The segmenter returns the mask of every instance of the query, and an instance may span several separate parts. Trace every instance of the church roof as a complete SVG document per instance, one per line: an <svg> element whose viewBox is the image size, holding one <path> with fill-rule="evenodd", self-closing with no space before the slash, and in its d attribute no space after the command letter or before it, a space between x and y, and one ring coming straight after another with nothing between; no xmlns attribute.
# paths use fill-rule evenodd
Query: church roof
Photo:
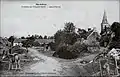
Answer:
<svg viewBox="0 0 120 77"><path fill-rule="evenodd" d="M107 18L106 11L104 11L103 20L102 19L102 24L108 24Z"/></svg>

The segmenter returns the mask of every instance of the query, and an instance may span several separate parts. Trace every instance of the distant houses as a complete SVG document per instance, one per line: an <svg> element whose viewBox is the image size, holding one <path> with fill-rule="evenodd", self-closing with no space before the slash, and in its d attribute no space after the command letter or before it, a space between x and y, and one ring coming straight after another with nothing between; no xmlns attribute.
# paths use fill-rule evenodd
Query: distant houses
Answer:
<svg viewBox="0 0 120 77"><path fill-rule="evenodd" d="M23 45L22 42L28 39L15 39L13 43L13 46L22 46Z"/></svg>
<svg viewBox="0 0 120 77"><path fill-rule="evenodd" d="M54 43L55 42L54 39L36 39L35 42L38 42L40 45L45 44L47 45L48 44L52 42Z"/></svg>
<svg viewBox="0 0 120 77"><path fill-rule="evenodd" d="M50 46L49 45L52 41L54 43L55 42L54 39L35 39L34 43L33 41L32 43L32 47L43 47L43 50L46 51L50 50ZM22 47L23 43L22 45L22 42L28 39L22 39L18 38L20 39L15 39L13 43L13 46L18 46ZM36 44L38 45L35 45Z"/></svg>
<svg viewBox="0 0 120 77"><path fill-rule="evenodd" d="M46 51L50 51L51 49L49 44L52 42L54 43L55 42L54 39L36 39L35 42L38 42L40 44L39 48L40 46L41 50ZM43 47L43 48L42 49L42 47Z"/></svg>
<svg viewBox="0 0 120 77"><path fill-rule="evenodd" d="M35 39L34 43L35 42L38 42L40 46L45 45L47 45L52 42L54 43L54 39ZM13 43L13 46L22 46L23 45L22 42L28 39L22 39L18 38L20 39L15 39Z"/></svg>

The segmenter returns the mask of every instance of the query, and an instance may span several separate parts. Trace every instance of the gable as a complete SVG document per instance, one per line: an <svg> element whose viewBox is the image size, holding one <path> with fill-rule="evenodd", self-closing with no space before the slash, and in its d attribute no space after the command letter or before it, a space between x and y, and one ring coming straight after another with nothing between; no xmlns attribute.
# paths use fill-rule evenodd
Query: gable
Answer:
<svg viewBox="0 0 120 77"><path fill-rule="evenodd" d="M90 34L89 35L87 38L89 41L89 39L94 40L96 40L97 37L99 37L99 35L97 31L96 30L92 30L94 31Z"/></svg>

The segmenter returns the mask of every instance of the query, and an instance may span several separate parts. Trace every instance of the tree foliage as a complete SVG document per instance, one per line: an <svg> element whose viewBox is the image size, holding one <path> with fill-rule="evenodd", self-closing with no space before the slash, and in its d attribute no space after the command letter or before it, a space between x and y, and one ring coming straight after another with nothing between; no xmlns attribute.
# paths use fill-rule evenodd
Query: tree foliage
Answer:
<svg viewBox="0 0 120 77"><path fill-rule="evenodd" d="M15 37L14 36L10 36L8 39L9 43L10 41L13 47L13 41L14 43Z"/></svg>
<svg viewBox="0 0 120 77"><path fill-rule="evenodd" d="M54 56L56 53L59 57L64 58L70 58L68 59L72 58L75 58L76 57L76 53L75 55L73 51L72 53L69 49L68 51L70 45L73 45L77 40L78 36L76 32L75 31L75 26L72 22L68 22L67 24L66 22L63 30L59 30L55 33L54 38L55 38L56 52L55 51Z"/></svg>
<svg viewBox="0 0 120 77"><path fill-rule="evenodd" d="M65 23L65 26L63 30L58 30L54 36L56 44L57 45L61 44L59 43L64 43L70 45L74 44L77 40L77 34L75 32L75 25L71 22L67 22L69 23Z"/></svg>
<svg viewBox="0 0 120 77"><path fill-rule="evenodd" d="M26 48L33 46L33 44L35 40L35 38L34 35L30 36L26 38L28 40L22 41L23 47L27 47Z"/></svg>
<svg viewBox="0 0 120 77"><path fill-rule="evenodd" d="M39 39L43 39L43 38L40 34Z"/></svg>
<svg viewBox="0 0 120 77"><path fill-rule="evenodd" d="M59 45L58 49L56 51L53 55L53 56L66 59L70 59L77 58L77 55L72 52L71 53L68 49L68 46L67 46L64 44L60 45Z"/></svg>
<svg viewBox="0 0 120 77"><path fill-rule="evenodd" d="M83 43L82 43L79 41L75 42L71 47L70 45L69 51L74 52L74 54L78 55L82 52L87 52L88 50L87 49L87 45Z"/></svg>
<svg viewBox="0 0 120 77"><path fill-rule="evenodd" d="M77 34L78 33L79 34L79 38L83 38L86 39L88 35L87 36L87 31L84 29L78 28ZM90 28L90 30L91 30L91 29Z"/></svg>
<svg viewBox="0 0 120 77"><path fill-rule="evenodd" d="M120 48L120 23L116 22L115 22L111 25L111 29L113 33L114 31L115 35L112 39L109 46L109 49L116 48Z"/></svg>
<svg viewBox="0 0 120 77"><path fill-rule="evenodd" d="M63 37L63 31L62 30L58 30L54 35L56 47L57 48L60 43L63 43L63 39L62 41Z"/></svg>
<svg viewBox="0 0 120 77"><path fill-rule="evenodd" d="M69 23L65 23L64 30L64 32L71 33L75 32L75 25L71 22L67 22Z"/></svg>
<svg viewBox="0 0 120 77"><path fill-rule="evenodd" d="M115 38L120 38L120 23L116 22L115 22L111 25L111 29L114 33L115 31Z"/></svg>
<svg viewBox="0 0 120 77"><path fill-rule="evenodd" d="M44 39L47 39L47 36L45 34Z"/></svg>

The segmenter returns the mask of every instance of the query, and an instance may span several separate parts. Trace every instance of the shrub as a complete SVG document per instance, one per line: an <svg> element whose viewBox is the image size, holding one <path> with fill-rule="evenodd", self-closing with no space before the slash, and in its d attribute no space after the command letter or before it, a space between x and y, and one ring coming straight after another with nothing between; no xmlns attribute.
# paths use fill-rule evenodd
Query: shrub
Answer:
<svg viewBox="0 0 120 77"><path fill-rule="evenodd" d="M57 47L55 54L54 52L53 56L57 56L61 58L70 59L76 58L83 53L88 52L87 46L88 47L86 44L82 43L79 41L78 41L72 45L68 45L68 46L64 44L60 43L62 44L59 44L58 49ZM81 52L82 52L82 53L81 54Z"/></svg>
<svg viewBox="0 0 120 77"><path fill-rule="evenodd" d="M77 55L76 55L68 50L68 46L64 44L63 45L59 45L59 46L56 51L53 55L54 56L56 56L60 58L69 59L77 58Z"/></svg>
<svg viewBox="0 0 120 77"><path fill-rule="evenodd" d="M81 41L78 41L70 47L69 50L73 53L77 55L78 55L82 52L87 52L88 50L87 49L87 45L84 45L86 44L79 42Z"/></svg>

